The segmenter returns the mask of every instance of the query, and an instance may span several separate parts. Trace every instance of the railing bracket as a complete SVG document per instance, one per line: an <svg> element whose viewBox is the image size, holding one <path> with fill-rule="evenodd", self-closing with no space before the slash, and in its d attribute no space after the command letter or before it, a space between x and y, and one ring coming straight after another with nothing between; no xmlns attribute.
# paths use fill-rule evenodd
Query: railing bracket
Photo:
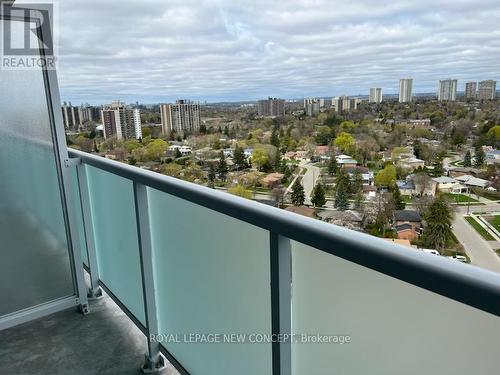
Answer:
<svg viewBox="0 0 500 375"><path fill-rule="evenodd" d="M165 361L165 359L162 354L159 354L157 359L155 361L154 359L150 357L148 353L146 353L145 356L145 362L141 369L142 373L147 374L159 374L163 373L166 368Z"/></svg>
<svg viewBox="0 0 500 375"><path fill-rule="evenodd" d="M67 169L68 168L79 165L82 163L81 158L77 158L79 157L75 158L70 158L64 159L64 165Z"/></svg>

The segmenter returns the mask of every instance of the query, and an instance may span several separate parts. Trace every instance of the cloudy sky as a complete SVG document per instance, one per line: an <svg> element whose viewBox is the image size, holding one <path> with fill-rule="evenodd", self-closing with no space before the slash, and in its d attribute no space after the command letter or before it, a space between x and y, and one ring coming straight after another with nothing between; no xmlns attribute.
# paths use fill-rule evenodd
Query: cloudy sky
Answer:
<svg viewBox="0 0 500 375"><path fill-rule="evenodd" d="M186 98L196 100L219 101L253 100L271 95L286 98L299 98L305 96L325 96L367 94L370 86L382 87L385 93L396 93L399 78L412 76L416 93L436 91L437 80L449 77L459 79L459 91L463 89L466 80L500 79L500 0L445 0L391 1L369 0L348 1L326 0L249 1L235 0L119 0L59 0L58 32L59 54L59 78L62 98L77 104L82 102L101 103L116 99L149 103Z"/></svg>

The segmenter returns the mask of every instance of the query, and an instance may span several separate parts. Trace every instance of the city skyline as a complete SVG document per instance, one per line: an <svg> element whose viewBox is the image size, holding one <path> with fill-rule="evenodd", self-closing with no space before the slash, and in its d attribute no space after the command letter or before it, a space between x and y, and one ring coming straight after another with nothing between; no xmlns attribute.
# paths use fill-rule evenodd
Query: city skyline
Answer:
<svg viewBox="0 0 500 375"><path fill-rule="evenodd" d="M466 81L498 80L500 76L499 26L490 20L500 17L500 4L494 1L462 2L439 1L427 5L401 2L374 7L367 1L340 5L329 2L290 2L285 5L265 2L245 4L224 1L192 2L161 2L149 0L140 6L128 1L121 2L120 7L99 3L90 7L87 2L76 0L69 3L59 2L60 12L66 15L57 22L58 31L60 87L63 100L75 102L108 102L118 97L127 102L136 101L147 103L171 102L180 97L209 102L255 100L269 95L286 98L321 97L365 94L370 87L382 87L387 95L398 93L398 79L407 76L414 78L414 92L435 92L438 80L451 77L460 81L459 92ZM83 20L93 21L82 25Z"/></svg>

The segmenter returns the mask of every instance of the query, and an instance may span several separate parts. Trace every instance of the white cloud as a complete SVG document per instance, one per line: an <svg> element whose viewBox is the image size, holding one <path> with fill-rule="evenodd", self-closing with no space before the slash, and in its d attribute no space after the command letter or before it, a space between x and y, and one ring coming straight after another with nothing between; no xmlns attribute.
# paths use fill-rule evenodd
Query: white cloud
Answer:
<svg viewBox="0 0 500 375"><path fill-rule="evenodd" d="M373 0L351 2L310 0L270 1L258 0L245 2L222 0L128 1L66 0L59 2L59 79L63 99L75 102L104 102L118 97L128 101L158 102L183 97L204 100L230 100L255 99L269 95L285 97L318 96L367 93L370 86L381 86L386 93L396 92L399 78L412 76L417 91L435 91L439 78L459 78L459 89L463 88L465 80L500 79L500 2L496 0L439 0L399 1L386 4Z"/></svg>

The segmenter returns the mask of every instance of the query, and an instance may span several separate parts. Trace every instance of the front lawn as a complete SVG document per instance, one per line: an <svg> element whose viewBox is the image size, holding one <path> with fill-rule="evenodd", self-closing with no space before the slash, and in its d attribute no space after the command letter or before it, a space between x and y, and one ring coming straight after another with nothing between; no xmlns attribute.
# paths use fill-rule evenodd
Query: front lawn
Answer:
<svg viewBox="0 0 500 375"><path fill-rule="evenodd" d="M488 222L498 231L500 232L500 215L495 215L497 216L491 216L487 218Z"/></svg>
<svg viewBox="0 0 500 375"><path fill-rule="evenodd" d="M480 201L463 194L460 194L446 193L445 195L453 201L459 203L469 203L467 202L476 203Z"/></svg>
<svg viewBox="0 0 500 375"><path fill-rule="evenodd" d="M495 239L476 221L473 217L469 216L466 216L465 219L485 240L489 241L493 241Z"/></svg>

